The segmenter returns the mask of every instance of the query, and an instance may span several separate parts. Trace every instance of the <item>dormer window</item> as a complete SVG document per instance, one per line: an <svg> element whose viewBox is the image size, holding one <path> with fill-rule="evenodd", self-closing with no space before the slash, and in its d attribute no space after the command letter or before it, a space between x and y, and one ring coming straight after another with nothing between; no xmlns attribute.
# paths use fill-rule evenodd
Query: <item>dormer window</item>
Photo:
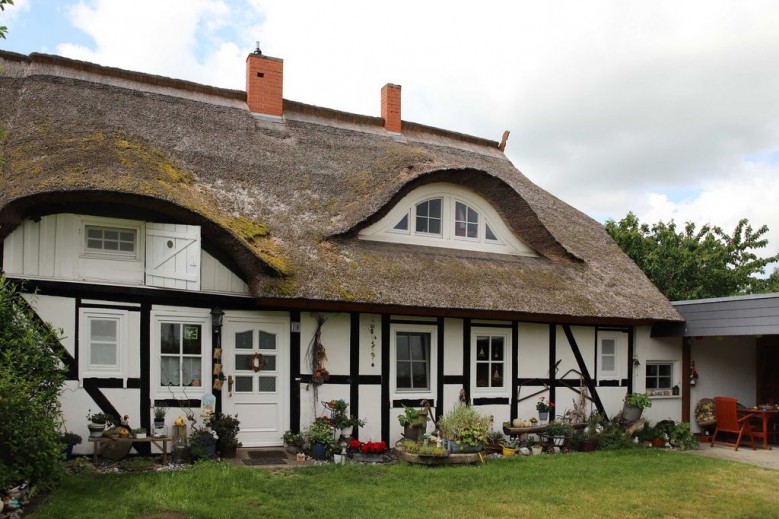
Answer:
<svg viewBox="0 0 779 519"><path fill-rule="evenodd" d="M421 187L408 194L380 221L360 231L359 239L411 244L517 255L537 256L534 251L515 237L492 206L479 195L457 185L445 183L436 183Z"/></svg>

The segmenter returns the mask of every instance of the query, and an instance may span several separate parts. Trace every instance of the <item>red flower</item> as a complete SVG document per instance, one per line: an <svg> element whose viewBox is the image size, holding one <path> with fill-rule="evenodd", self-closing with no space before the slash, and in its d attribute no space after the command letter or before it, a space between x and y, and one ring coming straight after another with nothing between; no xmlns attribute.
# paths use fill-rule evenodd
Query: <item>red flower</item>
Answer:
<svg viewBox="0 0 779 519"><path fill-rule="evenodd" d="M363 454L367 454L369 450L369 448L368 444L365 444L361 445L360 449Z"/></svg>
<svg viewBox="0 0 779 519"><path fill-rule="evenodd" d="M349 447L353 449L358 449L362 446L360 445L363 443L356 439L352 439L349 444Z"/></svg>

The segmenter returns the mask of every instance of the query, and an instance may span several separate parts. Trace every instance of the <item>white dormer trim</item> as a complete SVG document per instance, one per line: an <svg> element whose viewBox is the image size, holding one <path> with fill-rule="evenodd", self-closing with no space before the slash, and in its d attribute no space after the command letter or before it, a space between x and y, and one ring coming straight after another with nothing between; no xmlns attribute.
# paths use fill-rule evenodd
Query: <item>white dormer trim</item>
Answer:
<svg viewBox="0 0 779 519"><path fill-rule="evenodd" d="M364 240L406 244L534 257L539 255L514 235L489 202L479 195L458 185L447 183L432 183L415 189L400 200L382 219L359 232L357 237ZM430 229L416 231L417 206L429 200L441 200L441 225L437 232L430 232ZM478 214L478 223L463 235L461 221L459 234L456 222L456 209L458 203L466 205ZM405 230L395 227L406 217L407 223ZM491 232L493 239L488 238L487 226ZM476 226L479 231L474 235L473 231Z"/></svg>

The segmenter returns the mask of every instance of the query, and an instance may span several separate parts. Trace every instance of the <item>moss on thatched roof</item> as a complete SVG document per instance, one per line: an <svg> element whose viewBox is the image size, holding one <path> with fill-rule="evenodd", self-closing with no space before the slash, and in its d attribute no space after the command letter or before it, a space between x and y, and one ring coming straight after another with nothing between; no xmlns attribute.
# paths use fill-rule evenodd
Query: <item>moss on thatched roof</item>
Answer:
<svg viewBox="0 0 779 519"><path fill-rule="evenodd" d="M45 204L72 207L85 200L152 208L172 219L203 226L205 238L235 260L260 302L380 306L465 314L476 312L579 321L643 322L680 319L676 311L610 239L601 225L533 184L511 164L492 141L404 122L402 138L393 138L382 129L381 120L286 101L283 123L254 119L235 91L102 67L51 56L24 56L0 52L4 73L0 78L0 126L7 130L1 149L4 161L0 183L0 239ZM395 202L417 186L436 181L453 182L473 189L490 202L516 235L541 255L536 259L359 241L356 232L385 215Z"/></svg>

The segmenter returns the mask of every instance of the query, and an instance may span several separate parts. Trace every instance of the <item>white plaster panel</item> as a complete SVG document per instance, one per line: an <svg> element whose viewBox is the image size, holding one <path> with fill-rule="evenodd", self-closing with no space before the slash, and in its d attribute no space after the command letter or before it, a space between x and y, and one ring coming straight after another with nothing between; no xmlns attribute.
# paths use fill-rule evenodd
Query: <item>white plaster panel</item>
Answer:
<svg viewBox="0 0 779 519"><path fill-rule="evenodd" d="M459 398L460 392L463 386L459 384L444 384L443 406L444 404L443 411L445 412L459 402Z"/></svg>
<svg viewBox="0 0 779 519"><path fill-rule="evenodd" d="M45 322L49 323L56 329L62 329L62 335L61 343L70 354L75 357L75 338L76 334L75 311L75 300L70 298L29 294L21 294L25 299L35 310L38 316Z"/></svg>
<svg viewBox="0 0 779 519"><path fill-rule="evenodd" d="M350 316L347 312L338 314L323 314L327 320L323 325L321 331L321 343L325 347L327 355L325 366L331 375L349 375L350 369Z"/></svg>
<svg viewBox="0 0 779 519"><path fill-rule="evenodd" d="M549 358L548 354L549 342L549 325L537 324L520 323L518 330L518 368L517 373L518 378L544 378L548 377Z"/></svg>
<svg viewBox="0 0 779 519"><path fill-rule="evenodd" d="M577 377L577 373L568 373L571 369L579 371L579 367L567 338L565 334L562 326L556 326L556 362L560 362L557 365L556 378L562 378ZM581 337L577 337L577 333L582 328L572 328L572 332L578 345Z"/></svg>
<svg viewBox="0 0 779 519"><path fill-rule="evenodd" d="M360 348L359 363L360 375L381 375L381 316L377 314L360 314ZM373 351L374 357L370 357Z"/></svg>
<svg viewBox="0 0 779 519"><path fill-rule="evenodd" d="M377 441L381 440L381 386L377 385L364 385L359 387L359 418L367 421L366 424L359 432L361 441ZM389 418L393 418L391 414Z"/></svg>
<svg viewBox="0 0 779 519"><path fill-rule="evenodd" d="M459 319L448 318L444 320L444 375L462 375L463 371L463 321Z"/></svg>
<svg viewBox="0 0 779 519"><path fill-rule="evenodd" d="M476 410L483 416L487 416L492 418L491 427L491 431L495 431L502 432L502 427L503 423L509 421L510 417L510 406L506 405L486 405L482 406L476 406Z"/></svg>

